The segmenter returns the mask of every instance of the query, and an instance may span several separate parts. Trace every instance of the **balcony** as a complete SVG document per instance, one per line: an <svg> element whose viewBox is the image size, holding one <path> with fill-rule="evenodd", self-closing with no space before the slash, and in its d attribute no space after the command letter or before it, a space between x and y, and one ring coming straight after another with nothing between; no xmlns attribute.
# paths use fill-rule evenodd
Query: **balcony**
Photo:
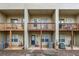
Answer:
<svg viewBox="0 0 79 59"><path fill-rule="evenodd" d="M71 30L75 31L79 31L79 23L60 23L59 26L60 31L71 31Z"/></svg>
<svg viewBox="0 0 79 59"><path fill-rule="evenodd" d="M28 23L28 30L31 31L54 31L55 29L55 23Z"/></svg>
<svg viewBox="0 0 79 59"><path fill-rule="evenodd" d="M17 31L23 31L24 27L24 24L22 23L15 23L17 24L13 23L14 24L10 23L0 23L0 31L6 31L10 30Z"/></svg>

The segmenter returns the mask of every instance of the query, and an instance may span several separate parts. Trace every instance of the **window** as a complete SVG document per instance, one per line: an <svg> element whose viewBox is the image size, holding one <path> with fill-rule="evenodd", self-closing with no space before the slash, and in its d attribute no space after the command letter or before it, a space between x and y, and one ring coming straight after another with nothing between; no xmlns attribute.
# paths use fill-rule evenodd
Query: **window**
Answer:
<svg viewBox="0 0 79 59"><path fill-rule="evenodd" d="M37 21L37 18L35 18L31 20L33 21L31 22L36 23L32 26L37 27L37 23L36 25Z"/></svg>
<svg viewBox="0 0 79 59"><path fill-rule="evenodd" d="M34 24L35 22L34 27L38 27L37 26L36 22L37 24L37 19L34 19Z"/></svg>
<svg viewBox="0 0 79 59"><path fill-rule="evenodd" d="M49 36L47 35L43 36L45 37L45 42L48 42L49 38Z"/></svg>
<svg viewBox="0 0 79 59"><path fill-rule="evenodd" d="M18 42L18 35L14 34L12 36L12 42Z"/></svg>
<svg viewBox="0 0 79 59"><path fill-rule="evenodd" d="M34 18L33 17L32 22L36 24L33 24L34 27L39 27L41 25L36 23L48 23L49 19L48 17L39 17L38 18ZM42 28L44 29L48 29L48 24L42 24Z"/></svg>
<svg viewBox="0 0 79 59"><path fill-rule="evenodd" d="M48 35L44 35L42 39L42 42L48 42L49 40L49 36Z"/></svg>
<svg viewBox="0 0 79 59"><path fill-rule="evenodd" d="M47 39L46 37L45 42L48 42L48 38Z"/></svg>
<svg viewBox="0 0 79 59"><path fill-rule="evenodd" d="M42 39L42 42L44 42L44 39Z"/></svg>
<svg viewBox="0 0 79 59"><path fill-rule="evenodd" d="M59 22L60 23L64 23L64 19L60 19Z"/></svg>
<svg viewBox="0 0 79 59"><path fill-rule="evenodd" d="M18 42L18 39L12 39L12 42Z"/></svg>
<svg viewBox="0 0 79 59"><path fill-rule="evenodd" d="M59 28L62 28L62 23L64 23L64 19L60 19L59 21L60 25L59 23Z"/></svg>
<svg viewBox="0 0 79 59"><path fill-rule="evenodd" d="M18 19L11 19L11 23L17 23L18 21Z"/></svg>

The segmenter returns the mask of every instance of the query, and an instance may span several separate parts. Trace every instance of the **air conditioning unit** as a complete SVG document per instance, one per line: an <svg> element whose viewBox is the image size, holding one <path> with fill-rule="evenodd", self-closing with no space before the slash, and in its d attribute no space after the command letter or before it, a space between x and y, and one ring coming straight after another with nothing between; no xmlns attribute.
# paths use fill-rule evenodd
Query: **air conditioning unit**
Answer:
<svg viewBox="0 0 79 59"><path fill-rule="evenodd" d="M61 49L65 49L65 39L60 39L59 42L59 48Z"/></svg>
<svg viewBox="0 0 79 59"><path fill-rule="evenodd" d="M65 44L64 43L60 43L59 46L60 49L65 49Z"/></svg>

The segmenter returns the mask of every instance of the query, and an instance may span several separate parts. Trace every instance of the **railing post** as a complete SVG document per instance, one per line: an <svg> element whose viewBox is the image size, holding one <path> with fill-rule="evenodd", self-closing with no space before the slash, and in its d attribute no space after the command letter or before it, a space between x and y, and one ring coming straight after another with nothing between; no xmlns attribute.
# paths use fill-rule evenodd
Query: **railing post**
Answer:
<svg viewBox="0 0 79 59"><path fill-rule="evenodd" d="M6 30L6 22L4 25L4 30Z"/></svg>
<svg viewBox="0 0 79 59"><path fill-rule="evenodd" d="M76 30L78 30L78 24L76 22Z"/></svg>

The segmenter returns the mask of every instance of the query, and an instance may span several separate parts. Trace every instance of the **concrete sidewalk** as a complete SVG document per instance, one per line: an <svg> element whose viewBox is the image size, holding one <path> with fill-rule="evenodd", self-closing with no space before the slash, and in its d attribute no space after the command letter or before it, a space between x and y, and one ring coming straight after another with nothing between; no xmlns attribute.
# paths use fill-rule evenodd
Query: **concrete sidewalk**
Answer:
<svg viewBox="0 0 79 59"><path fill-rule="evenodd" d="M79 56L79 50L56 50L58 51L50 50L0 50L0 56Z"/></svg>

